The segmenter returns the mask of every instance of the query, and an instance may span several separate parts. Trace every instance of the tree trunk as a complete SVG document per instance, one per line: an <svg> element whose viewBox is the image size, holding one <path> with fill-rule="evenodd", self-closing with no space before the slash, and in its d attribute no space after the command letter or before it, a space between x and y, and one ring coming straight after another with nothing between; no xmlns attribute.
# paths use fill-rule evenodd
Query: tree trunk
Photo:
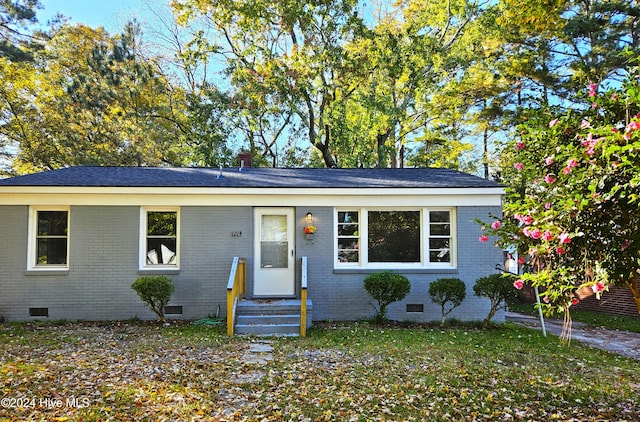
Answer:
<svg viewBox="0 0 640 422"><path fill-rule="evenodd" d="M630 290L635 303L639 314L640 314L640 277L635 277L630 280L626 282L626 284L629 289Z"/></svg>

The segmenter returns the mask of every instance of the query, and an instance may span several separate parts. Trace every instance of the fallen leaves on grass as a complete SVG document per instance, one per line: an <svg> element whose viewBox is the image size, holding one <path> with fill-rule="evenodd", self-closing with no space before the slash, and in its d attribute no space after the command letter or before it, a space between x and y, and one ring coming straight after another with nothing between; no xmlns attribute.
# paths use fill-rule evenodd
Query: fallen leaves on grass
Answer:
<svg viewBox="0 0 640 422"><path fill-rule="evenodd" d="M418 329L379 329L357 324L312 331L307 339L273 339L273 359L252 361L244 358L251 348L252 338L227 338L219 327L195 327L184 324L166 328L145 322L100 324L26 325L1 325L0 389L3 397L15 399L13 403L3 401L0 414L3 420L262 420L266 421L379 420L634 420L640 417L637 362L578 346L567 348L551 339L540 340L525 329L506 328L487 332L478 331ZM19 402L19 398L36 400Z"/></svg>

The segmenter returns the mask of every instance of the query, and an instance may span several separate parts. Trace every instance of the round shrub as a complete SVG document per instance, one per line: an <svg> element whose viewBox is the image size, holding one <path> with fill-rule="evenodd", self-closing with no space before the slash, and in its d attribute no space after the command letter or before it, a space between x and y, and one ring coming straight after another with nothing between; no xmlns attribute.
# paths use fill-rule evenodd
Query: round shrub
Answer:
<svg viewBox="0 0 640 422"><path fill-rule="evenodd" d="M405 276L389 271L369 274L364 280L364 289L378 302L379 308L377 313L374 317L375 321L380 322L386 320L387 316L387 309L388 305L396 301L402 300L410 292L411 286L409 281Z"/></svg>
<svg viewBox="0 0 640 422"><path fill-rule="evenodd" d="M165 322L164 307L169 303L171 296L174 291L175 287L171 279L164 276L146 276L138 278L131 286L138 295L150 308L159 318L160 322Z"/></svg>
<svg viewBox="0 0 640 422"><path fill-rule="evenodd" d="M482 322L483 327L486 327L495 314L500 308L505 309L507 304L515 302L518 298L518 291L513 287L514 276L507 274L500 274L496 273L488 276L477 279L473 289L476 296L481 297L487 297L490 301L490 309L488 315Z"/></svg>
<svg viewBox="0 0 640 422"><path fill-rule="evenodd" d="M457 278L442 278L436 280L429 285L429 294L433 302L440 305L442 314L441 325L444 325L446 316L454 309L460 305L466 296L466 286L464 282ZM446 311L446 305L449 304L450 308Z"/></svg>

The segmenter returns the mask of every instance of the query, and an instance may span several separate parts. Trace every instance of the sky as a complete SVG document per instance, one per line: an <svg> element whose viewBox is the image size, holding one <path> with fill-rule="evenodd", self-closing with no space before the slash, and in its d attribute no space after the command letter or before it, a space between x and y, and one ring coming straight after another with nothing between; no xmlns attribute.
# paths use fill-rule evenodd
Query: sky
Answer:
<svg viewBox="0 0 640 422"><path fill-rule="evenodd" d="M144 22L149 19L153 19L149 6L162 9L168 7L169 0L41 0L43 8L36 13L40 23L44 24L58 13L68 17L71 24L82 23L92 27L104 26L110 33L118 33L130 19L136 17L138 21Z"/></svg>

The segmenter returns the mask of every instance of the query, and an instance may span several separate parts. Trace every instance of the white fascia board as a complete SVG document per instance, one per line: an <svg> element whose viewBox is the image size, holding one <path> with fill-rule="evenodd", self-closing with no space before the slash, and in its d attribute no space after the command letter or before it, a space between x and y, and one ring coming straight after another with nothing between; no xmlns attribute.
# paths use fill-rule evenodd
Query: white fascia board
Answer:
<svg viewBox="0 0 640 422"><path fill-rule="evenodd" d="M427 188L423 189L409 188L353 188L349 189L323 188L155 188L119 187L0 187L0 205L58 205L155 206L159 205L174 206L352 206L500 206L504 188L458 188L443 189Z"/></svg>

